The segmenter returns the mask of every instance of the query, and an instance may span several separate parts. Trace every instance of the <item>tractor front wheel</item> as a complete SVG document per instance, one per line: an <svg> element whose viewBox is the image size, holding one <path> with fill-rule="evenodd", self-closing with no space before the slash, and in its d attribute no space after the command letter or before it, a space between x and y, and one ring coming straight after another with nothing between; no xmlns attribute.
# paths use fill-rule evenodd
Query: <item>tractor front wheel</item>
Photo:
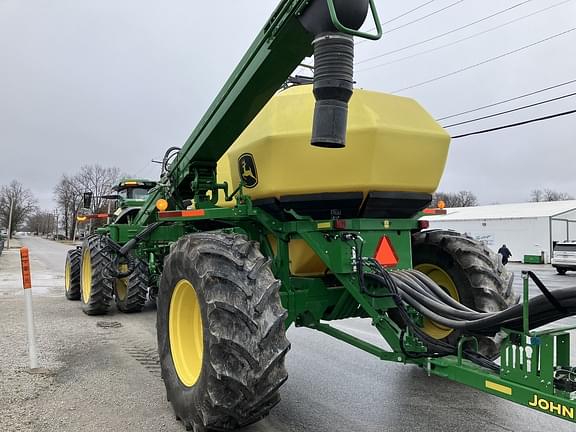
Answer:
<svg viewBox="0 0 576 432"><path fill-rule="evenodd" d="M148 291L149 277L148 267L146 263L140 259L136 259L136 265L134 270L128 277L115 280L115 296L117 308L122 312L127 313L141 312L145 304Z"/></svg>
<svg viewBox="0 0 576 432"><path fill-rule="evenodd" d="M72 249L68 251L65 264L65 295L68 300L79 300L81 296L80 289L80 271L81 251L78 249Z"/></svg>
<svg viewBox="0 0 576 432"><path fill-rule="evenodd" d="M483 244L467 236L452 231L432 230L413 234L412 243L413 267L427 275L457 301L479 312L496 312L504 310L518 302L518 297L512 290L513 274L508 272L502 264L499 256ZM423 329L429 336L455 345L463 332L440 325L425 317ZM490 358L498 358L500 341L497 335L494 337L478 336L479 352Z"/></svg>
<svg viewBox="0 0 576 432"><path fill-rule="evenodd" d="M111 257L110 252L107 247L108 238L99 236L90 236L84 242L82 248L80 278L81 303L83 312L89 315L99 315L107 313L110 309L113 293L112 279L109 278L107 274L111 265Z"/></svg>
<svg viewBox="0 0 576 432"><path fill-rule="evenodd" d="M201 233L184 237L174 244L170 254L165 260L157 302L158 310L157 322L158 344L162 374L168 397L177 416L189 430L232 430L262 420L279 401L278 388L288 379L283 360L290 346L285 334L286 312L280 304L279 284L271 271L268 260L260 253L258 244L238 235L215 233Z"/></svg>

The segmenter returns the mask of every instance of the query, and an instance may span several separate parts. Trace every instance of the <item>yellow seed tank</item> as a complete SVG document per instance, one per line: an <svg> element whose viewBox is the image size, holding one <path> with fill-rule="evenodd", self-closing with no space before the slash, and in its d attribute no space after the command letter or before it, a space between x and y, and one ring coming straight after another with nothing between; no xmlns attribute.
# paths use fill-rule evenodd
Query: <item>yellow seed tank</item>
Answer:
<svg viewBox="0 0 576 432"><path fill-rule="evenodd" d="M319 148L310 145L314 100L311 85L292 87L274 96L221 159L218 166L219 181L227 181L231 187L237 187L242 174L246 186L245 193L254 200L285 196L294 196L340 192L360 192L365 196L370 191L393 192L418 192L430 194L436 190L444 169L450 140L449 136L417 102L408 98L359 89L355 90L350 104L346 147L342 149Z"/></svg>

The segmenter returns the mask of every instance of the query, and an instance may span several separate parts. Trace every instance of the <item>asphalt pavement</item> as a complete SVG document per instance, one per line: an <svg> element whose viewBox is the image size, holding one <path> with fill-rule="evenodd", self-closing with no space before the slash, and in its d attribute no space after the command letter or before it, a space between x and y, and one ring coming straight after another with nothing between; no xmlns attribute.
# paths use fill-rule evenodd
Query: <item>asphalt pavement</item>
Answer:
<svg viewBox="0 0 576 432"><path fill-rule="evenodd" d="M0 408L0 431L184 431L183 426L176 420L166 399L156 354L155 310L149 306L142 314L126 315L113 311L105 317L88 317L81 312L79 302L66 301L63 292L63 268L66 250L71 246L33 237L24 237L19 241L30 249L32 269L36 326L41 370L31 375L27 367L24 312L17 249L6 251L0 258ZM287 356L288 380L281 390L282 400L269 417L242 432L268 431L313 432L354 431L463 431L544 431L567 432L576 430L572 424L437 377L429 377L418 368L384 362L343 343L311 330L292 328L287 333L293 347ZM550 266L532 266L552 289L575 285L576 273L558 277ZM366 320L345 320L338 327L376 343L382 343ZM511 263L508 267L516 273L515 289L521 292L520 270L527 267Z"/></svg>

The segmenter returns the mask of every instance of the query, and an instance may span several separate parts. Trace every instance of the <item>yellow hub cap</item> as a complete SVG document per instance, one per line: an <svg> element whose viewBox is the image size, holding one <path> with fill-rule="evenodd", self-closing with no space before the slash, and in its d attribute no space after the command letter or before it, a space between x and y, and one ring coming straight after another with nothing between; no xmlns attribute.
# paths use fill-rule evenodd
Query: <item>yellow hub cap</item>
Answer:
<svg viewBox="0 0 576 432"><path fill-rule="evenodd" d="M437 266L432 264L421 264L415 267L415 269L425 274L430 278L455 300L460 302L459 293L453 280L444 270ZM442 339L450 335L454 330L433 321L427 318L424 318L423 327L424 332L435 339Z"/></svg>
<svg viewBox="0 0 576 432"><path fill-rule="evenodd" d="M127 278L116 279L115 285L116 293L117 296L120 301L124 301L125 300L127 296L128 286L128 278L126 277ZM119 266L119 272L123 273L127 271L128 270L128 266L127 264L123 264Z"/></svg>
<svg viewBox="0 0 576 432"><path fill-rule="evenodd" d="M65 289L67 293L70 289L71 281L70 282L71 276L71 265L69 259L66 260L65 269Z"/></svg>
<svg viewBox="0 0 576 432"><path fill-rule="evenodd" d="M203 356L203 327L199 301L194 287L188 280L182 279L176 284L171 297L169 312L169 334L170 348L174 365L179 379L185 386L190 387L196 383L201 373Z"/></svg>
<svg viewBox="0 0 576 432"><path fill-rule="evenodd" d="M83 253L82 258L82 275L81 279L82 295L82 299L85 304L88 304L90 299L92 278L91 272L92 270L90 249L86 248Z"/></svg>

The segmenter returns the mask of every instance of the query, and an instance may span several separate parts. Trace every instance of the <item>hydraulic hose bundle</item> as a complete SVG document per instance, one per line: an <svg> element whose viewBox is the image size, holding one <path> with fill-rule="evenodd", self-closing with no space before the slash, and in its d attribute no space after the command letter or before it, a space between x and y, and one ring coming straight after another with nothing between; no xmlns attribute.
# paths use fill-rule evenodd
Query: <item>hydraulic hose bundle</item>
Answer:
<svg viewBox="0 0 576 432"><path fill-rule="evenodd" d="M466 333L474 335L494 335L503 327L511 330L522 331L523 327L523 307L520 303L503 311L487 313L475 311L456 301L447 294L434 282L424 274L414 270L400 270L389 273L398 288L401 299L415 309L424 316L446 327L462 330ZM530 329L536 328L569 316L576 314L576 288L568 288L555 291L553 297L557 302L551 301L548 295L542 295L532 298L529 302L529 319Z"/></svg>
<svg viewBox="0 0 576 432"><path fill-rule="evenodd" d="M134 271L136 267L136 258L130 254L130 251L135 248L137 244L148 237L155 230L165 223L163 222L155 222L142 230L123 246L121 246L109 239L107 239L107 246L114 256L110 268L107 269L107 277L114 278L124 278L130 276ZM127 267L126 271L119 271L120 266L125 264Z"/></svg>
<svg viewBox="0 0 576 432"><path fill-rule="evenodd" d="M437 357L456 354L457 350L455 346L429 336L416 324L408 312L406 306L410 306L425 317L437 323L450 328L461 330L464 334L480 336L493 336L504 328L517 331L523 331L523 307L520 303L500 312L478 312L460 303L451 297L429 277L416 270L386 270L373 258L362 257L362 239L352 234L345 234L343 239L354 242L357 252L357 267L360 289L365 295L376 298L391 297L394 301L401 319L408 329L427 346L429 352L407 352L403 346L405 330L400 337L403 353L410 357ZM532 278L543 294L529 300L529 328L533 329L572 315L576 315L576 287L556 290L553 295L531 271L527 275ZM499 371L499 366L486 357L466 348L462 354L470 360L485 367ZM367 288L367 280L371 287L383 287L387 290L376 292Z"/></svg>
<svg viewBox="0 0 576 432"><path fill-rule="evenodd" d="M404 339L406 330L403 330L400 336L401 349L406 356L411 358L434 357L439 357L457 354L457 348L443 341L434 338L428 335L417 325L409 314L406 308L405 300L403 299L404 293L399 287L397 283L398 279L397 271L393 272L389 272L382 268L378 262L371 258L367 258L364 262L368 267L372 268L373 273L365 273L361 269L359 276L361 288L366 295L374 297L391 297L397 306L397 310L402 321L411 332L426 345L429 351L425 352L411 352L407 351L404 345ZM499 366L488 358L479 353L468 349L464 349L462 354L466 358L482 366L496 371L499 370ZM391 292L388 294L377 294L370 292L366 289L365 280L366 278L374 281L378 284L387 288Z"/></svg>

